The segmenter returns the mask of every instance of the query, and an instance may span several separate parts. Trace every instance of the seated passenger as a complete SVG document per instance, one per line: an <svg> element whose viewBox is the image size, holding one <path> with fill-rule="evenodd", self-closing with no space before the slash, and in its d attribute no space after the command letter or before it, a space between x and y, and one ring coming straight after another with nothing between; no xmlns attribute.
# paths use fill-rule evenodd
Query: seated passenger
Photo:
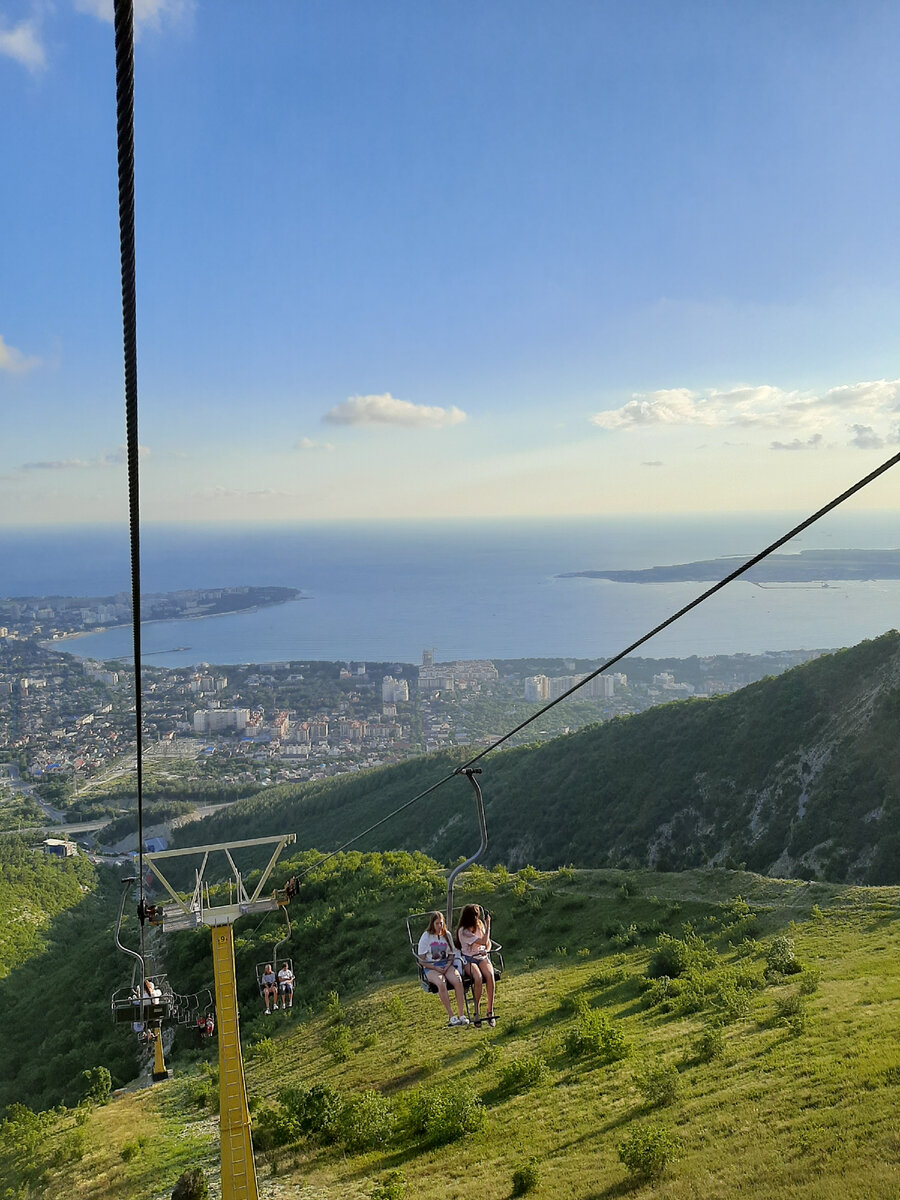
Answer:
<svg viewBox="0 0 900 1200"><path fill-rule="evenodd" d="M289 965L285 962L279 971L277 976L281 998L281 1003L282 1009L292 1008L294 985L294 974Z"/></svg>
<svg viewBox="0 0 900 1200"><path fill-rule="evenodd" d="M278 1005L277 1000L278 994L277 979L271 964L267 963L261 977L261 984L266 1014L270 1013L270 1000L277 1009Z"/></svg>
<svg viewBox="0 0 900 1200"><path fill-rule="evenodd" d="M478 905L468 904L463 908L457 930L457 939L465 969L472 979L475 1014L474 1019L476 1026L481 1024L480 1005L483 989L487 985L487 1011L485 1019L492 1028L497 1024L493 1009L495 986L494 970L489 954L492 944L490 937L490 916L485 923Z"/></svg>
<svg viewBox="0 0 900 1200"><path fill-rule="evenodd" d="M462 980L454 964L455 948L441 912L436 911L431 914L428 926L418 942L417 958L426 980L436 986L442 1003L447 1013L450 1026L468 1025L469 1021L465 1013L465 1001ZM453 988L457 1000L458 1016L454 1016L448 990L448 985Z"/></svg>

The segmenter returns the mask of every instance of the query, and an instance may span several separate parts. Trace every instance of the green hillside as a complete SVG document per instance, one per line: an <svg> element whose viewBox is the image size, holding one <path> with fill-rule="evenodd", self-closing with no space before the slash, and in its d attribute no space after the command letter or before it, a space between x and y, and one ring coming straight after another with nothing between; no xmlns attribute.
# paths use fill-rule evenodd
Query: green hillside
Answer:
<svg viewBox="0 0 900 1200"><path fill-rule="evenodd" d="M489 861L552 868L566 862L582 867L646 865L673 871L707 864L739 865L770 874L863 883L900 883L900 739L895 735L900 708L900 635L895 632L813 661L724 697L673 703L537 745L496 753L484 762L483 786L490 831ZM180 845L292 830L301 845L331 849L347 841L450 771L470 753L462 750L431 755L402 765L312 784L277 786L178 833ZM472 852L478 843L469 785L461 779L450 783L358 843L363 849L418 848L445 862Z"/></svg>
<svg viewBox="0 0 900 1200"><path fill-rule="evenodd" d="M0 836L0 979L39 950L52 918L79 904L96 885L95 871L83 857L59 859L35 852L27 841L13 835Z"/></svg>
<svg viewBox="0 0 900 1200"><path fill-rule="evenodd" d="M309 1008L266 1018L258 1010L248 966L273 932L247 922L238 929L245 1054L263 1194L273 1197L507 1197L532 1191L536 1197L729 1197L882 1200L895 1196L900 1154L895 1115L900 1075L896 1030L900 1011L900 891L781 881L735 872L472 872L470 891L492 907L508 968L498 993L498 1028L448 1030L437 1000L422 993L408 968L402 910L440 896L441 874L423 857L352 855L311 876L295 902L292 950ZM180 1172L198 1165L216 1181L215 1059L212 1049L186 1045L173 1056L178 1078L93 1106L35 1115L15 1107L0 1128L0 1194L71 1200L168 1197ZM173 971L198 951L200 934L168 936ZM374 981L344 988L356 965Z"/></svg>

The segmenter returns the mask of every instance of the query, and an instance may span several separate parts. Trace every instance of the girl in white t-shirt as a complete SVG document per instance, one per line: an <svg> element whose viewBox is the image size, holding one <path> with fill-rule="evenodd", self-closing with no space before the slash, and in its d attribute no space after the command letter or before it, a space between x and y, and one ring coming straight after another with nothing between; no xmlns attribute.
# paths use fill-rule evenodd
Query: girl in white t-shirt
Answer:
<svg viewBox="0 0 900 1200"><path fill-rule="evenodd" d="M435 985L451 1026L468 1025L469 1021L465 1013L465 1001L462 980L454 964L455 948L442 913L436 911L431 914L428 927L419 940L417 951L418 960L427 981ZM459 1016L454 1016L447 986L454 988Z"/></svg>

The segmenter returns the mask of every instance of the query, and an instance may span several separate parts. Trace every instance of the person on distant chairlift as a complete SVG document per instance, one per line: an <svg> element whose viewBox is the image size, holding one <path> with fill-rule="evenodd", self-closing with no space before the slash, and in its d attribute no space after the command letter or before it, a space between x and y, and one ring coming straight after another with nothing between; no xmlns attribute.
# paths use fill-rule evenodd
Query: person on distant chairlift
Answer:
<svg viewBox="0 0 900 1200"><path fill-rule="evenodd" d="M281 997L281 1006L283 1010L292 1008L293 1000L294 982L295 978L290 966L285 962L277 973L279 989ZM279 1007L276 1000L276 1008Z"/></svg>
<svg viewBox="0 0 900 1200"><path fill-rule="evenodd" d="M460 950L465 970L473 980L474 1022L476 1026L481 1026L480 1005L483 988L487 990L487 1012L485 1018L489 1026L495 1027L496 1021L493 1010L495 983L494 969L489 954L492 944L490 936L490 916L486 921L482 919L482 912L477 905L467 904L462 911L457 929L456 940Z"/></svg>
<svg viewBox="0 0 900 1200"><path fill-rule="evenodd" d="M213 1035L215 1030L215 1021L213 1016L210 1012L205 1019L205 1036L210 1039Z"/></svg>
<svg viewBox="0 0 900 1200"><path fill-rule="evenodd" d="M266 1013L270 1014L270 1001L278 1009L278 993L277 978L271 964L267 963L261 977L261 982Z"/></svg>
<svg viewBox="0 0 900 1200"><path fill-rule="evenodd" d="M431 914L427 929L420 938L417 950L418 961L423 970L425 979L437 987L439 996L448 1016L449 1025L454 1027L468 1025L469 1020L465 1013L465 1001L462 980L454 962L455 948L442 913L436 911ZM454 1016L447 986L454 988L459 1016Z"/></svg>
<svg viewBox="0 0 900 1200"><path fill-rule="evenodd" d="M145 993L148 998L154 1003L158 1002L162 996L162 991L151 979L147 978L144 982Z"/></svg>

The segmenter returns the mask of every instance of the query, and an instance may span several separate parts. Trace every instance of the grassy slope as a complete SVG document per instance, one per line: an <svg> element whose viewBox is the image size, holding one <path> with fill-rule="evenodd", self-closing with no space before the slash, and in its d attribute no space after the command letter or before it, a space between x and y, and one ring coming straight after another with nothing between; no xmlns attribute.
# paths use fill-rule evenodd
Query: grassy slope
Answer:
<svg viewBox="0 0 900 1200"><path fill-rule="evenodd" d="M487 859L515 866L528 862L547 869L568 861L582 867L646 864L654 843L660 864L676 870L704 864L720 854L764 872L787 848L795 859L814 850L827 878L864 882L900 882L900 761L895 730L900 704L900 634L891 633L720 698L675 703L535 746L497 753L484 763L483 787L491 837ZM293 830L301 845L330 849L346 841L446 775L467 755L450 750L394 767L314 784L277 787L178 833L182 845ZM453 781L358 843L361 848L416 847L445 862L471 852L477 840L470 790L464 780Z"/></svg>
<svg viewBox="0 0 900 1200"><path fill-rule="evenodd" d="M443 1028L439 1006L406 976L344 1000L352 1051L348 1062L336 1063L326 1049L330 1018L323 1012L290 1021L244 1014L249 1091L268 1105L281 1085L322 1080L345 1092L374 1086L398 1104L413 1088L469 1079L487 1096L488 1118L484 1131L435 1150L399 1135L387 1149L359 1154L302 1143L260 1158L265 1195L366 1197L390 1168L402 1169L416 1198L478 1196L491 1200L510 1195L512 1172L535 1153L543 1165L539 1197L702 1196L824 1200L878 1200L895 1196L900 1154L896 1109L900 1063L896 1037L900 1008L898 889L852 889L771 881L741 873L703 872L674 875L581 872L540 879L486 880L506 944L508 968L498 1007L504 1018L495 1031L450 1031ZM641 994L652 937L630 948L611 945L608 932L620 925L676 927L688 918L717 951L717 972L742 964L761 977L763 962L758 946L738 960L718 905L739 892L757 909L758 937L790 931L806 969L803 974L753 992L751 1013L726 1027L726 1057L700 1064L692 1048L704 1014L680 1016L647 1007ZM86 1152L81 1161L50 1169L42 1195L77 1200L168 1195L180 1169L200 1162L215 1177L217 1130L192 1098L202 1077L187 1070L178 1079L95 1110L86 1127ZM624 1026L635 1049L631 1058L611 1065L566 1056L563 1038L574 1022L572 999L580 994ZM634 1126L660 1123L680 1134L684 1153L660 1185L630 1187L615 1148ZM665 1108L648 1111L634 1083L635 1070L647 1058L677 1064L682 1096ZM532 1090L504 1095L498 1088L499 1070L512 1059L537 1052L546 1057L550 1080ZM795 1036L774 1018L777 999L797 991L804 976L810 980L807 1029ZM478 1066L485 1042L501 1048L498 1063ZM72 1116L59 1117L47 1147L63 1138ZM142 1134L149 1140L127 1161L120 1152ZM264 1034L273 1034L274 1058L265 1056Z"/></svg>

